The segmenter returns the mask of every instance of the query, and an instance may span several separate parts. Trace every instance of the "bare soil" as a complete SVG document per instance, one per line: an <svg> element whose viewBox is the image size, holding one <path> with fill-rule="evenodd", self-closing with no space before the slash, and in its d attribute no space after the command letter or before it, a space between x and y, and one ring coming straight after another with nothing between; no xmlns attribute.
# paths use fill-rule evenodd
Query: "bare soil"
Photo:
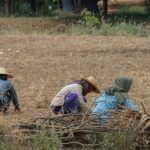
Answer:
<svg viewBox="0 0 150 150"><path fill-rule="evenodd" d="M60 35L36 34L38 33L27 34L15 31L15 32L0 34L0 55L1 67L5 67L11 73L15 76L12 80L19 96L21 107L21 114L14 113L13 105L11 105L7 115L0 114L0 122L14 123L28 121L37 116L45 114L49 114L49 107L51 100L60 89L72 80L79 79L82 77L87 77L91 75L100 81L101 87L101 94L110 83L116 76L127 76L133 78L134 82L130 92L131 98L141 111L142 109L140 102L141 100L145 106L147 112L150 112L150 89L149 91L150 83L150 38L119 37L109 36L71 35L62 34ZM32 19L23 19L22 24L16 19L12 19L13 23L8 22L3 17L0 21L0 26L6 27L11 26L11 28L20 27L26 24L31 27L33 23L40 27L40 22L36 22ZM88 106L92 104L94 98L100 95L92 94L88 94ZM55 24L48 24L47 22L43 23L52 26Z"/></svg>

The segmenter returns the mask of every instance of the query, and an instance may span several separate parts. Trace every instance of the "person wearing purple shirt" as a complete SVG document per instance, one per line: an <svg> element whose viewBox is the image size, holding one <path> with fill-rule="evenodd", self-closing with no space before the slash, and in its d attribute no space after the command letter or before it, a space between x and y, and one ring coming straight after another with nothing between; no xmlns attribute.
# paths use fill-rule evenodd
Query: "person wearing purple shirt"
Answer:
<svg viewBox="0 0 150 150"><path fill-rule="evenodd" d="M53 116L58 115L73 113L79 112L81 111L85 111L88 109L87 106L87 101L85 96L89 93L92 92L98 93L100 92L99 83L94 79L95 78L91 76L87 78L82 78L81 80L77 80L69 84L62 88L52 100L50 107L51 112Z"/></svg>

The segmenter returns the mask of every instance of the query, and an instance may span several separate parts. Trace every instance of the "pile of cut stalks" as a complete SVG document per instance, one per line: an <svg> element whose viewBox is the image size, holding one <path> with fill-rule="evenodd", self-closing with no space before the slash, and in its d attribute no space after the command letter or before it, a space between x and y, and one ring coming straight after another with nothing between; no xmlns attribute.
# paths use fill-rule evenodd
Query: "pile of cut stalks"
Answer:
<svg viewBox="0 0 150 150"><path fill-rule="evenodd" d="M54 134L58 136L61 142L60 147L61 148L78 147L89 149L91 149L98 148L102 146L103 142L101 139L102 134L110 133L114 134L115 133L121 134L134 135L134 138L132 142L137 143L135 144L140 145L140 147L146 143L149 148L150 144L150 115L146 114L147 113L142 113L135 111L133 111L121 106L121 109L116 111L111 111L107 114L110 118L104 118L105 114L93 114L89 111L88 111L84 113L75 113L54 117L52 118L50 115L42 116L34 118L30 123L24 123L22 122L15 126L13 127L20 133L24 136L26 140L31 141L32 141L32 137L42 131L44 131L49 136L54 135Z"/></svg>

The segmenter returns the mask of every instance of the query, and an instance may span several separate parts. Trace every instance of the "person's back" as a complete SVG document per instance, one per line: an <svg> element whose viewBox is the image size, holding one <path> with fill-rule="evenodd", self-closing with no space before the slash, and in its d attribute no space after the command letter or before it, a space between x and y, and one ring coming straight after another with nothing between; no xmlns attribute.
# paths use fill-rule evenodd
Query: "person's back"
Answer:
<svg viewBox="0 0 150 150"><path fill-rule="evenodd" d="M13 105L14 103L15 110L21 111L20 110L19 105L19 101L15 90L13 85L9 79L8 81L8 78L12 78L13 76L7 73L5 69L4 68L0 68L0 106L1 110L6 111L8 108L11 101L12 101Z"/></svg>
<svg viewBox="0 0 150 150"><path fill-rule="evenodd" d="M66 85L66 86L62 88L59 92L52 100L52 104L59 105L63 105L64 101L63 98L64 100L65 95L69 94L70 93L77 93L78 97L79 97L79 101L82 103L84 103L82 93L82 86L80 84L74 83L72 84Z"/></svg>
<svg viewBox="0 0 150 150"><path fill-rule="evenodd" d="M0 92L7 91L8 90L11 83L9 80L4 80L0 79Z"/></svg>
<svg viewBox="0 0 150 150"><path fill-rule="evenodd" d="M129 97L128 92L129 91L132 84L132 80L128 78L124 77L119 77L121 78L116 78L110 86L106 89L105 90L101 96L95 101L95 106L93 110L93 113L96 114L103 114L102 117L103 118L108 118L109 112L111 110L120 109L119 105L125 106L126 107L132 110L138 111L137 110L136 106L132 103Z"/></svg>
<svg viewBox="0 0 150 150"><path fill-rule="evenodd" d="M9 100L10 98L9 91L11 84L12 83L8 80L4 80L0 79L0 100L2 101L0 101L2 104L6 104Z"/></svg>
<svg viewBox="0 0 150 150"><path fill-rule="evenodd" d="M50 107L53 116L60 114L60 115L63 114L70 112L69 113L84 111L88 110L87 109L86 100L85 96L89 93L92 92L99 93L99 85L97 81L91 76L85 79L84 77L83 79L74 81L74 82L67 85L60 90L56 96L52 99Z"/></svg>

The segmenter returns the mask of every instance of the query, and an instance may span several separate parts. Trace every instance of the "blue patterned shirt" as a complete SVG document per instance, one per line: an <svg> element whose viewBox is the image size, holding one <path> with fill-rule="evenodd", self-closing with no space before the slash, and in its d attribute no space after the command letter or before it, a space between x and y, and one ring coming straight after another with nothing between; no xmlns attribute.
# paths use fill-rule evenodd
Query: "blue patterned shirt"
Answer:
<svg viewBox="0 0 150 150"><path fill-rule="evenodd" d="M3 105L4 106L9 104L10 102L11 101L12 101L15 107L19 106L19 101L14 87L11 81L9 80L1 80L0 78L0 105Z"/></svg>
<svg viewBox="0 0 150 150"><path fill-rule="evenodd" d="M108 95L105 91L95 102L95 107L93 111L94 114L102 113L103 114L101 118L108 118L108 111L114 109L112 110L117 109L118 109L118 105L116 97L114 96ZM133 104L129 98L127 98L127 100L126 98L122 104L124 106L132 110L138 111L138 110L134 104Z"/></svg>

